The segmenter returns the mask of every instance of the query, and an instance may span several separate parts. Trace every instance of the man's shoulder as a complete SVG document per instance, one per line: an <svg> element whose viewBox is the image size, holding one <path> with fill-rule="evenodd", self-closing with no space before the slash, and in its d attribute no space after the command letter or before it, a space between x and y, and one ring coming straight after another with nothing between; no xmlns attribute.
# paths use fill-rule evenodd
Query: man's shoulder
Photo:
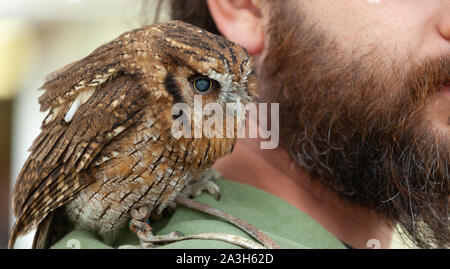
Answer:
<svg viewBox="0 0 450 269"><path fill-rule="evenodd" d="M222 179L216 179L215 183L221 188L221 200L217 201L210 195L205 193L196 198L196 200L228 213L245 221L255 226L260 230L264 232L283 248L344 248L343 244L311 218L286 202L266 192L244 184ZM185 235L193 235L205 233L219 233L237 235L254 241L247 233L233 225L216 217L183 207L178 207L173 214L158 221L150 223L155 234L161 235L176 231L181 232ZM76 228L52 247L55 248L65 248L75 246L69 242L75 243L79 242L79 248L111 248L126 244L136 245L139 243L135 236L125 228L115 234L107 245L88 232ZM164 249L192 249L211 248L220 249L241 248L232 244L216 240L205 240L191 239L168 244L160 247Z"/></svg>

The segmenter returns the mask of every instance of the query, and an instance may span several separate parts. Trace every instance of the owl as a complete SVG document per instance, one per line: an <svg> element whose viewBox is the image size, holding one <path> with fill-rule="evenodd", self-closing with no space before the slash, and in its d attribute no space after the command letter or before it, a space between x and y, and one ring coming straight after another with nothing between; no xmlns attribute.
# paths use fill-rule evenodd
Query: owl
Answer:
<svg viewBox="0 0 450 269"><path fill-rule="evenodd" d="M225 104L238 101L245 104L252 101L256 95L256 83L252 60L244 48L225 39L183 22L174 21L146 26L124 33L114 40L99 47L86 57L50 74L41 88L45 92L39 97L40 110L47 113L41 127L41 131L29 150L30 154L22 168L13 191L12 204L14 213L17 219L10 235L9 248L13 247L17 237L37 228L34 244L36 248L48 247L59 239L54 230L49 234L49 227L64 228L79 226L102 237L128 224L132 212L144 206L150 210L159 212L174 200L183 188L208 169L219 158L231 152L236 138L211 137L191 138L187 137L175 138L171 132L171 125L181 115L174 115L170 112L175 104L182 103L192 106L196 96L202 96L203 106L214 102L225 108Z"/></svg>

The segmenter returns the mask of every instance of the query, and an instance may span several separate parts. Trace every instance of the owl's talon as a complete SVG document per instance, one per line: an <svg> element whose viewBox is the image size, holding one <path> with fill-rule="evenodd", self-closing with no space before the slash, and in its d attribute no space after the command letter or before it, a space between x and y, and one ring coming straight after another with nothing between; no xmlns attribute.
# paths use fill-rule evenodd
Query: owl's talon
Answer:
<svg viewBox="0 0 450 269"><path fill-rule="evenodd" d="M172 232L166 235L153 235L151 226L149 224L148 219L142 219L142 214L137 214L135 212L144 213L149 213L144 210L139 209L134 211L135 213L130 215L132 215L132 218L130 221L129 227L132 232L137 236L140 241L140 245L138 246L125 245L118 248L123 248L127 249L134 248L140 248L144 249L153 248L158 244L167 243L180 240L180 238L184 237L183 233L178 231ZM140 218L138 219L133 218L133 216Z"/></svg>
<svg viewBox="0 0 450 269"><path fill-rule="evenodd" d="M209 168L203 172L183 189L180 194L186 197L197 197L205 190L207 191L217 199L215 200L220 200L221 195L220 188L211 180L216 178L220 178L223 176L219 172Z"/></svg>
<svg viewBox="0 0 450 269"><path fill-rule="evenodd" d="M219 201L221 197L221 194L220 189L213 181L209 181L207 182L208 184L207 189L210 194L214 196L217 201Z"/></svg>
<svg viewBox="0 0 450 269"><path fill-rule="evenodd" d="M184 237L185 236L182 232L178 231L173 232L177 235L176 236L180 237Z"/></svg>

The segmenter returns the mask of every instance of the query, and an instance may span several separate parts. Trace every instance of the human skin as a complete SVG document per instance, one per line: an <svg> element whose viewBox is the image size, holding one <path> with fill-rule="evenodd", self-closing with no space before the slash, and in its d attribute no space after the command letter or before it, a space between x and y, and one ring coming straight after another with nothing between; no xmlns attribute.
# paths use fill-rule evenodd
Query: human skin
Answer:
<svg viewBox="0 0 450 269"><path fill-rule="evenodd" d="M403 60L409 59L408 63L418 63L433 56L449 55L450 51L450 0L399 0L371 1L359 0L337 1L333 0L311 1L295 0L299 9L310 23L316 24L336 40L339 46L347 51L352 51L356 57L368 53L375 44L383 49L383 58ZM392 226L383 218L367 208L343 202L337 195L321 185L318 181L313 181L299 166L295 165L286 152L281 149L269 150L260 150L258 141L254 139L243 139L238 142L233 153L216 163L215 168L222 172L226 178L248 184L269 192L285 200L310 216L341 240L355 248L365 248L369 239L379 239L382 248L389 248L392 234ZM262 63L267 45L267 37L265 33L269 12L261 1L241 0L208 0L209 8L218 28L225 37L246 47L249 52L255 56L257 65ZM449 94L448 89L437 93L429 98L426 109L425 119L435 134L445 137L450 135L449 118Z"/></svg>

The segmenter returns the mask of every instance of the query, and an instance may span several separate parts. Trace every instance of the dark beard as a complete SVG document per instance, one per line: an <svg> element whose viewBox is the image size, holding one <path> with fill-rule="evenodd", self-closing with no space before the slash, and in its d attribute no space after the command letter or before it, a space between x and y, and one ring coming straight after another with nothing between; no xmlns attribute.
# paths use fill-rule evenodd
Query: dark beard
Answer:
<svg viewBox="0 0 450 269"><path fill-rule="evenodd" d="M392 224L398 223L402 229L419 248L450 247L449 190L450 138L433 132L424 117L427 99L450 80L450 56L445 56L428 60L418 65L407 62L389 61L381 49L376 48L365 54L348 52L340 48L335 41L317 27L307 25L287 0L278 2L270 7L272 14L268 30L269 42L268 53L260 70L262 97L265 101L280 102L280 138L282 145L302 169L340 195L345 201L369 208L387 217Z"/></svg>

